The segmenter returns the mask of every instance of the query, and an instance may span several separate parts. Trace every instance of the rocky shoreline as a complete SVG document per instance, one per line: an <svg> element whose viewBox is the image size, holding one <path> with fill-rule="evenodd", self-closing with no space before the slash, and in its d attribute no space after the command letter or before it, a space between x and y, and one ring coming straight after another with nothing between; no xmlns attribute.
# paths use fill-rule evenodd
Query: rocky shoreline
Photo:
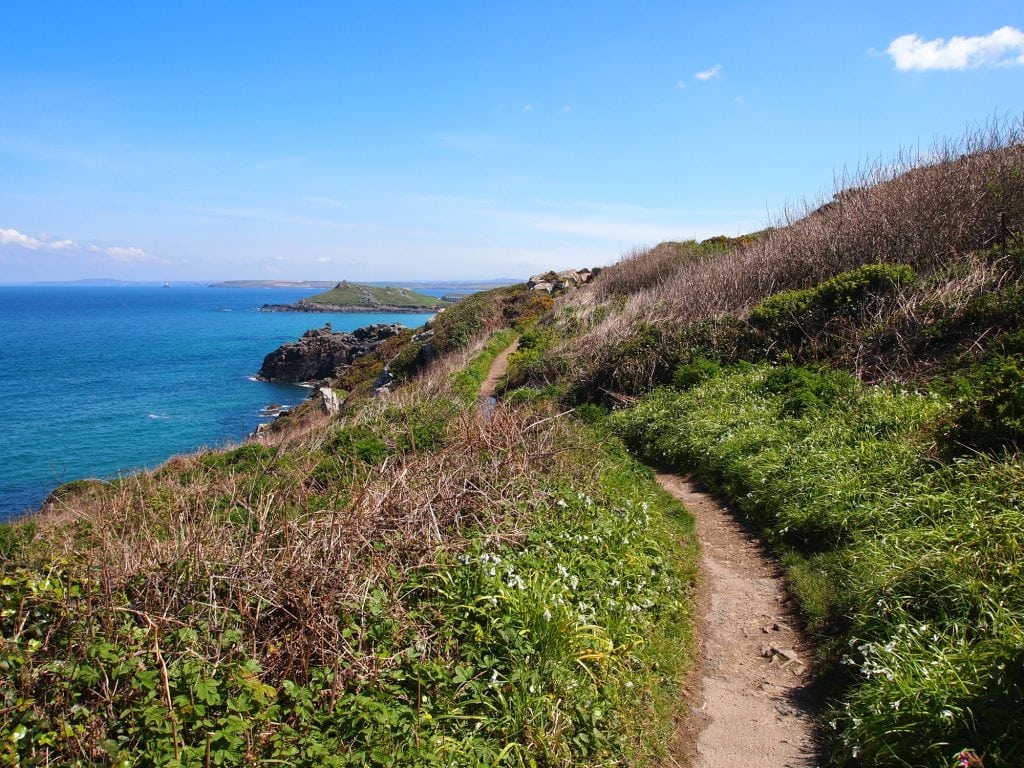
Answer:
<svg viewBox="0 0 1024 768"><path fill-rule="evenodd" d="M333 378L356 360L374 351L381 343L404 330L404 326L396 323L388 324L380 323L359 328L351 332L334 332L328 322L324 327L307 330L297 342L286 343L266 356L256 377L262 380L289 383L301 383L320 382Z"/></svg>

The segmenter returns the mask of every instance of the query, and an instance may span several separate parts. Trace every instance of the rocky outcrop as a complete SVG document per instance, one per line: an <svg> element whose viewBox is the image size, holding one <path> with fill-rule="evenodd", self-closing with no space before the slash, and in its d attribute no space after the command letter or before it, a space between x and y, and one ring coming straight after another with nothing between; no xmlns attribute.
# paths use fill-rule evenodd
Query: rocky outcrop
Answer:
<svg viewBox="0 0 1024 768"><path fill-rule="evenodd" d="M263 380L296 383L326 380L334 376L357 359L371 352L384 341L402 331L404 327L398 324L376 324L363 327L351 332L333 332L329 322L324 327L307 331L297 342L285 344L266 356L258 374Z"/></svg>
<svg viewBox="0 0 1024 768"><path fill-rule="evenodd" d="M550 294L555 293L561 293L578 287L583 284L588 282L600 272L602 268L586 269L579 270L565 270L557 272L553 271L532 276L527 284L531 290L542 291Z"/></svg>

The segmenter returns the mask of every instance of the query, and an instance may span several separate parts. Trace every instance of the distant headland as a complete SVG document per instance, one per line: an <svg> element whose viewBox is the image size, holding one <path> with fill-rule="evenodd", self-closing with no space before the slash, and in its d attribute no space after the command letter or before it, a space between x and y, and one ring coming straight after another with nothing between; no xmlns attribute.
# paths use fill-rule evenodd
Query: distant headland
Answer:
<svg viewBox="0 0 1024 768"><path fill-rule="evenodd" d="M275 312L385 312L391 313L428 312L438 311L454 303L450 299L434 297L416 292L408 288L381 287L342 281L337 283L329 290L301 300L292 304L264 304L260 311Z"/></svg>

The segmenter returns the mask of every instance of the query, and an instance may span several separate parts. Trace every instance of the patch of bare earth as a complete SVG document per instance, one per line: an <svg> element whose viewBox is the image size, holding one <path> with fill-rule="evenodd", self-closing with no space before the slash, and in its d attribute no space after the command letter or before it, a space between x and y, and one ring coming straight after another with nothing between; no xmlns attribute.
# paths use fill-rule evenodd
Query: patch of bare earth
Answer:
<svg viewBox="0 0 1024 768"><path fill-rule="evenodd" d="M778 565L766 552L759 538L710 495L699 490L690 480L672 474L658 473L658 482L684 504L695 518L702 549L701 576L702 619L699 633L701 646L698 669L694 672L688 695L689 713L682 727L680 757L693 768L742 768L817 766L821 761L815 737L814 716L817 708L809 668L812 650L801 630Z"/></svg>

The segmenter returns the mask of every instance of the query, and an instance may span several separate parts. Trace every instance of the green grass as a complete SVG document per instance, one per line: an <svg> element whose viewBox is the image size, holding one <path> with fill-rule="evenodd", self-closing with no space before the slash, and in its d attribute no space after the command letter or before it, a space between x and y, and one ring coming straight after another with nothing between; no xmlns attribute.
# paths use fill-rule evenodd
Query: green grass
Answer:
<svg viewBox="0 0 1024 768"><path fill-rule="evenodd" d="M946 463L934 459L934 428L950 419L952 407L940 396L863 385L803 370L746 365L727 368L685 391L659 390L610 418L616 429L645 459L694 473L702 482L727 494L744 514L761 526L784 560L808 622L822 644L825 674L835 689L834 706L827 719L834 765L947 767L961 748L975 749L989 767L1020 765L1024 759L1024 517L1024 467L1019 454L974 455Z"/></svg>
<svg viewBox="0 0 1024 768"><path fill-rule="evenodd" d="M344 281L331 290L304 299L301 301L335 305L345 307L388 306L410 309L421 308L425 310L435 309L448 304L435 297L429 296L404 288L370 286Z"/></svg>

